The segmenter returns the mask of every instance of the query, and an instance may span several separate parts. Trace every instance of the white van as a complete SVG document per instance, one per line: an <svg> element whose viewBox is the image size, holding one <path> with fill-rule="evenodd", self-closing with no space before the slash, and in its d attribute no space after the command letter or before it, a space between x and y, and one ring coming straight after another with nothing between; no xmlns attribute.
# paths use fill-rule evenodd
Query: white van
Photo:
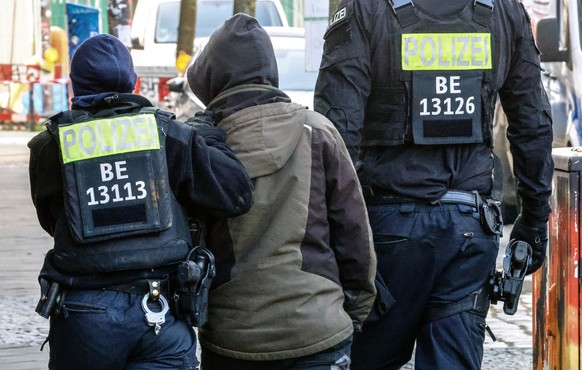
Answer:
<svg viewBox="0 0 582 370"><path fill-rule="evenodd" d="M179 72L175 66L176 58L176 45L178 37L178 30L180 10L180 0L140 0L134 14L131 33L133 47L132 53L135 69L139 77L138 88L140 94L148 98L156 106L164 108L167 96L169 91L166 84L168 80L177 76ZM200 40L205 39L227 19L233 14L233 0L197 0L197 11L194 50L199 46ZM288 27L288 22L281 4L279 0L256 0L256 16L261 26L269 26Z"/></svg>

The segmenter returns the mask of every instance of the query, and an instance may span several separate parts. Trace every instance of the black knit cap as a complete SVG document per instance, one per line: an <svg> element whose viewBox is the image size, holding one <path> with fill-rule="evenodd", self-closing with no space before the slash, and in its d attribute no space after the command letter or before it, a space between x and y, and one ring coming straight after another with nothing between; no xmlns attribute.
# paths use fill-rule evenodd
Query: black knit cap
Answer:
<svg viewBox="0 0 582 370"><path fill-rule="evenodd" d="M99 34L84 41L75 52L71 61L71 68L70 77L74 96L80 96L93 95L107 92L130 93L133 91L137 77L135 72L130 52L127 48L120 40L113 36L105 34Z"/></svg>

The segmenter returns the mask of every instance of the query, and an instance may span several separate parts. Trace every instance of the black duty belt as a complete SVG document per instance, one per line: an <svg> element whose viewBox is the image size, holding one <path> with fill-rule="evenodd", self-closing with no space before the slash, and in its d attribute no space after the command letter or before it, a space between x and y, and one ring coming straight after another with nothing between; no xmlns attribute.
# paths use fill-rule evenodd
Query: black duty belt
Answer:
<svg viewBox="0 0 582 370"><path fill-rule="evenodd" d="M470 206L477 207L481 204L481 200L479 194L476 192L469 192L453 190L449 190L439 199L429 203L436 204L462 204Z"/></svg>
<svg viewBox="0 0 582 370"><path fill-rule="evenodd" d="M380 190L372 189L368 187L363 187L364 197L368 203L379 204L390 204L409 203L430 204L434 205L445 204L462 204L478 208L484 202L477 192L471 192L456 190L449 190L439 199L432 201L414 198L398 196L396 195L387 193Z"/></svg>
<svg viewBox="0 0 582 370"><path fill-rule="evenodd" d="M109 290L122 292L134 294L142 294L152 293L153 288L159 291L157 292L166 296L170 296L170 288L169 279L165 278L166 279L142 279L136 280L126 283L109 286L104 288L104 290Z"/></svg>
<svg viewBox="0 0 582 370"><path fill-rule="evenodd" d="M482 225L487 233L502 236L503 228L503 220L499 202L492 199L482 199L477 191L470 192L457 190L449 190L439 199L432 201L397 196L363 186L362 188L366 202L373 205L392 204L412 203L430 205L453 204L460 204L474 207L480 214Z"/></svg>

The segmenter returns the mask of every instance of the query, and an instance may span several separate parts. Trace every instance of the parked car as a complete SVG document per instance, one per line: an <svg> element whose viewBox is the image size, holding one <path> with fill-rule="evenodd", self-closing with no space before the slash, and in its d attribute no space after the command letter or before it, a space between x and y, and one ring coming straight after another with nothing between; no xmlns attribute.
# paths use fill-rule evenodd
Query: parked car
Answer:
<svg viewBox="0 0 582 370"><path fill-rule="evenodd" d="M139 0L134 14L131 33L133 47L131 52L136 72L139 78L138 92L148 98L155 105L162 108L167 108L165 104L168 93L166 82L179 74L176 64L176 49L180 11L180 0ZM197 8L194 50L215 30L233 14L233 0L197 0ZM288 27L288 22L280 0L256 0L256 17L262 26L269 26Z"/></svg>
<svg viewBox="0 0 582 370"><path fill-rule="evenodd" d="M274 49L278 67L279 77L279 87L290 97L292 101L306 106L312 109L315 84L317 77L317 72L307 72L305 66L305 29L296 27L263 27L270 36ZM178 119L185 119L192 116L198 111L204 109L204 105L199 100L191 91L185 78L177 77L169 82L170 98L169 108L176 113ZM196 60L197 53L190 60L189 66ZM200 50L205 46L201 44Z"/></svg>

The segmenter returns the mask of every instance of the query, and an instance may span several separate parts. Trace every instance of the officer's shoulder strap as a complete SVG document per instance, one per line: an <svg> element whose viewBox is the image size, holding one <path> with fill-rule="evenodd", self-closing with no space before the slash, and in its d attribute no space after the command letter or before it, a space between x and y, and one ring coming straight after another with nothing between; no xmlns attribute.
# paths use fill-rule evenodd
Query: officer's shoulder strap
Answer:
<svg viewBox="0 0 582 370"><path fill-rule="evenodd" d="M175 114L167 111L152 107L143 107L140 109L140 113L144 113L145 114L149 113L151 114L155 114L158 119L159 119L160 123L164 128L168 126L171 121L171 120L175 119Z"/></svg>
<svg viewBox="0 0 582 370"><path fill-rule="evenodd" d="M415 12L414 7L412 0L388 0L391 6L393 11L397 18L402 28L409 26L419 21L419 19Z"/></svg>
<svg viewBox="0 0 582 370"><path fill-rule="evenodd" d="M412 0L388 0L402 28L409 26L419 21L419 19L415 12ZM474 9L473 14L473 21L487 27L493 11L494 5L494 0L473 0L473 5Z"/></svg>
<svg viewBox="0 0 582 370"><path fill-rule="evenodd" d="M473 21L487 27L493 11L494 5L494 0L474 0Z"/></svg>
<svg viewBox="0 0 582 370"><path fill-rule="evenodd" d="M47 129L54 134L56 134L60 125L64 124L68 124L85 121L92 117L85 111L81 110L66 110L68 111L63 111L49 118L44 124Z"/></svg>

